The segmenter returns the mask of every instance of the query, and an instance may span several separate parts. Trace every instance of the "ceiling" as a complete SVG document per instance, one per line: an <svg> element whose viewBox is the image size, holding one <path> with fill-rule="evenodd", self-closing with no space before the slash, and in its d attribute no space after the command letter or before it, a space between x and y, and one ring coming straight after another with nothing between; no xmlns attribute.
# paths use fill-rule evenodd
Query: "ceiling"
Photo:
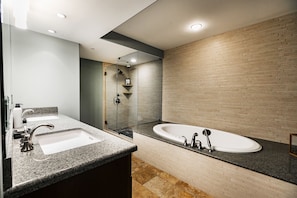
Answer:
<svg viewBox="0 0 297 198"><path fill-rule="evenodd" d="M112 63L116 63L120 57L137 52L137 50L126 47L101 39L100 38L109 32L114 31L160 49L165 50L170 49L191 42L270 19L297 11L297 0L181 0L89 0L30 0L29 9L27 15L27 25L29 30L75 42L80 44L80 57L88 59ZM14 19L11 9L11 0L2 0L3 4L3 22L14 25ZM196 32L190 31L189 26L194 23L202 23L203 29ZM56 16L57 13L62 13L66 15L66 19L62 19ZM47 31L51 28L57 32L53 35Z"/></svg>
<svg viewBox="0 0 297 198"><path fill-rule="evenodd" d="M116 32L143 42L163 50L169 49L188 43L232 30L261 22L273 18L297 11L297 0L181 0L160 0L155 3L135 16L113 30ZM201 31L195 32L191 31L189 27L195 23L201 23L204 27Z"/></svg>

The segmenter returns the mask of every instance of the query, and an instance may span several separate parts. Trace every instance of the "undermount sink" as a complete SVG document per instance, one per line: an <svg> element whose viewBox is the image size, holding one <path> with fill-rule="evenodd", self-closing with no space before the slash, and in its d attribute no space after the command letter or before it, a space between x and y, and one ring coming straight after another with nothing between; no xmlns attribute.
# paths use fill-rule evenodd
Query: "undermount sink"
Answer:
<svg viewBox="0 0 297 198"><path fill-rule="evenodd" d="M79 128L74 128L76 129L72 129L54 132L53 133L41 134L35 136L44 154L47 155L56 153L79 147L88 145L103 141L103 139L95 137L83 129Z"/></svg>
<svg viewBox="0 0 297 198"><path fill-rule="evenodd" d="M33 117L29 117L25 119L29 122L32 121L38 121L53 120L57 119L60 117L53 115L49 116L45 116Z"/></svg>

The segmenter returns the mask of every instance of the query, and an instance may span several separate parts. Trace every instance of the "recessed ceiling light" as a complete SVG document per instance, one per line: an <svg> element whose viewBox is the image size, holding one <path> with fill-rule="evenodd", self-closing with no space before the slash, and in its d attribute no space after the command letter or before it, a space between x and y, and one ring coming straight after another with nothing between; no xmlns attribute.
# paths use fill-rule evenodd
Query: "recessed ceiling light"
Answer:
<svg viewBox="0 0 297 198"><path fill-rule="evenodd" d="M137 60L135 58L131 58L131 60L129 60L133 63L136 63Z"/></svg>
<svg viewBox="0 0 297 198"><path fill-rule="evenodd" d="M51 30L51 29L47 31L50 33L55 34L57 32L55 30Z"/></svg>
<svg viewBox="0 0 297 198"><path fill-rule="evenodd" d="M66 15L61 13L57 13L57 15L60 19L61 18L65 19L66 17Z"/></svg>
<svg viewBox="0 0 297 198"><path fill-rule="evenodd" d="M199 23L200 24L194 24L190 26L191 30L196 31L200 30L201 28L202 30L203 25Z"/></svg>

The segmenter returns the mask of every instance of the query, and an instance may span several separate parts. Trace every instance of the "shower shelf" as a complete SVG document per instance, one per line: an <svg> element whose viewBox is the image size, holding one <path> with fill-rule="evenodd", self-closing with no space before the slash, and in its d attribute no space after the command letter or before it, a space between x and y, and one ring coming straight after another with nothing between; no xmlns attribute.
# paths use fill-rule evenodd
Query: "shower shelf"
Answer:
<svg viewBox="0 0 297 198"><path fill-rule="evenodd" d="M121 85L128 90L134 86L132 85Z"/></svg>
<svg viewBox="0 0 297 198"><path fill-rule="evenodd" d="M132 88L132 85L122 85L128 92L123 92L123 93L128 99L132 94L133 93L129 92L131 88Z"/></svg>

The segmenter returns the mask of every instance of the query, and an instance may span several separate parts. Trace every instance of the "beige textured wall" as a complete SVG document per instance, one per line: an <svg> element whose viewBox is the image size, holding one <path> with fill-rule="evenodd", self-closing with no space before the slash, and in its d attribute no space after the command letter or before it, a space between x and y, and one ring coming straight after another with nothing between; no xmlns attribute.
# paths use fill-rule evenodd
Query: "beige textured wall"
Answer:
<svg viewBox="0 0 297 198"><path fill-rule="evenodd" d="M138 91L137 106L138 108L137 117L138 124L151 122L156 121L161 119L162 111L162 61L158 60L154 61L135 66L138 72L138 86L137 84Z"/></svg>
<svg viewBox="0 0 297 198"><path fill-rule="evenodd" d="M297 132L297 13L289 15L215 36L165 51L165 57L163 61L163 85L162 116L164 121L190 124L228 131L243 135L265 139L278 142L289 143L289 133Z"/></svg>

